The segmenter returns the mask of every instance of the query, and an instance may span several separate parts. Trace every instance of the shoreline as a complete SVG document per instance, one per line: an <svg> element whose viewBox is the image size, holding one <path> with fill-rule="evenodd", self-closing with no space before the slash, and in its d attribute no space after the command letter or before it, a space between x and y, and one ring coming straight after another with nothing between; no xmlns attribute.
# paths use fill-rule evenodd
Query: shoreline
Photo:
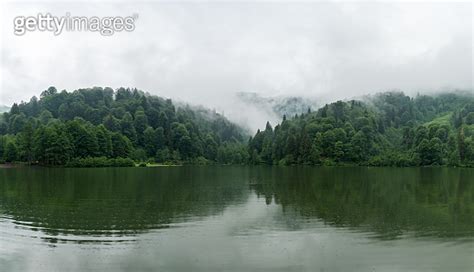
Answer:
<svg viewBox="0 0 474 272"><path fill-rule="evenodd" d="M23 168L65 168L69 169L92 168L145 168L168 167L196 166L212 167L213 166L236 166L259 167L263 166L270 167L319 167L329 168L334 167L352 167L375 168L397 168L401 169L408 168L444 168L453 169L458 168L469 169L474 168L474 166L449 166L445 165L411 166L382 166L349 164L333 165L306 165L302 164L288 165L284 165L272 164L274 165L260 164L256 165L252 164L173 164L151 163L147 163L146 165L136 162L134 166L96 166L74 167L67 166L63 165L53 166L33 164L19 163L0 163L0 169Z"/></svg>

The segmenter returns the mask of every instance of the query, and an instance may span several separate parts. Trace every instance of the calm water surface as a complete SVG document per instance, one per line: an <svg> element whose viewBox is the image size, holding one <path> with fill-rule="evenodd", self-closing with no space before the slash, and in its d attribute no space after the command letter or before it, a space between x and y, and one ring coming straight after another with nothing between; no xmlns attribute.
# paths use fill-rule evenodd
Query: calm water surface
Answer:
<svg viewBox="0 0 474 272"><path fill-rule="evenodd" d="M160 167L156 168L83 169L52 169L34 168L0 169L0 271L289 271L474 271L474 169L417 168L401 169L370 168L186 167Z"/></svg>

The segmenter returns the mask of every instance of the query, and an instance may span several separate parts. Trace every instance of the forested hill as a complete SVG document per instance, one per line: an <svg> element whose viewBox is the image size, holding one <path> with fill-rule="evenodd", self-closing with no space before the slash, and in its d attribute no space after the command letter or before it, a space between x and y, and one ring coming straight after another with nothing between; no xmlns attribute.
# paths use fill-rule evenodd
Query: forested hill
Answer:
<svg viewBox="0 0 474 272"><path fill-rule="evenodd" d="M249 141L248 147L251 164L301 164L318 165L351 164L385 166L410 166L429 165L474 166L474 96L470 93L453 93L434 96L419 96L412 98L398 92L377 94L364 102L358 101L338 102L325 106L318 110L290 118L284 117L282 123L273 128L268 122L265 131L258 131Z"/></svg>
<svg viewBox="0 0 474 272"><path fill-rule="evenodd" d="M419 95L412 98L400 92L388 92L366 98L362 101L334 102L315 111L284 118L274 129L269 122L264 129L248 139L240 128L218 114L203 108L174 105L171 100L149 95L139 90L120 88L115 91L109 88L92 88L58 92L53 86L41 93L40 99L34 97L27 103L14 104L9 111L0 115L0 160L7 162L21 162L45 165L92 166L126 166L141 162L206 164L213 163L225 164L338 165L351 164L381 166L416 166L431 165L474 166L474 95L470 93L452 93L434 96Z"/></svg>
<svg viewBox="0 0 474 272"><path fill-rule="evenodd" d="M70 92L63 91L59 92L53 86L41 93L40 99L33 97L28 103L14 104L9 112L2 114L0 123L0 158L7 162L21 161L46 165L57 165L106 164L129 165L131 160L139 161L207 163L215 161L221 163L244 163L247 159L242 130L217 113L202 109L198 110L187 107L175 107L171 100L149 95L135 89L120 88L115 92L110 88L99 88L81 89Z"/></svg>

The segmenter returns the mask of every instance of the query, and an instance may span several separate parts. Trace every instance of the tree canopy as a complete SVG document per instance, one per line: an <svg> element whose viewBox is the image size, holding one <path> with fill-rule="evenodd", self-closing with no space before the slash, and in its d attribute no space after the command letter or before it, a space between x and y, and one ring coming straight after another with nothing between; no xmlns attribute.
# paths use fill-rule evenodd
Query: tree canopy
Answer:
<svg viewBox="0 0 474 272"><path fill-rule="evenodd" d="M9 111L0 116L0 158L6 162L24 162L48 165L129 165L130 161L141 162L206 164L211 163L227 164L334 165L350 164L380 166L422 166L429 165L474 166L474 95L467 93L450 93L432 96L422 95L410 97L401 92L389 92L378 94L363 100L339 101L326 105L315 111L310 109L292 117L283 116L281 123L273 127L268 121L264 130L259 130L246 141L244 130L217 113L204 108L185 105L176 105L169 99L153 96L136 89L120 88L116 90L98 87L58 92L53 86L42 92L39 99L34 97L28 102L15 103Z"/></svg>
<svg viewBox="0 0 474 272"><path fill-rule="evenodd" d="M418 96L413 99L400 92L387 92L372 97L363 102L354 100L346 102L340 101L326 105L317 111L296 115L290 119L284 116L283 121L273 129L268 122L265 131L259 131L249 140L248 149L251 163L262 164L298 164L319 165L352 164L382 166L404 166L433 165L470 166L474 165L474 128L473 124L474 98L469 94L446 94L435 96Z"/></svg>
<svg viewBox="0 0 474 272"><path fill-rule="evenodd" d="M221 115L201 108L196 109L186 105L175 106L171 100L147 94L136 89L120 88L115 91L110 88L97 87L70 92L64 91L58 92L53 86L41 93L40 99L34 97L28 102L13 105L10 111L2 115L0 121L0 157L7 162L20 161L45 165L63 165L72 164L77 165L79 160L89 158L100 158L104 159L128 158L138 161L171 162L175 163L190 162L211 163L216 161L218 148L224 153L240 152L243 156L236 158L229 156L222 156L218 159L223 163L246 163L243 131Z"/></svg>

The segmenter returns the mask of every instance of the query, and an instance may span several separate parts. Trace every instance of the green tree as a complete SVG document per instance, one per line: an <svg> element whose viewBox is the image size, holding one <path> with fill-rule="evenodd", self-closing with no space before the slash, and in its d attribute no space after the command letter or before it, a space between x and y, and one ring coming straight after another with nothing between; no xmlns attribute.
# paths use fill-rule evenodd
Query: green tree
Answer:
<svg viewBox="0 0 474 272"><path fill-rule="evenodd" d="M94 132L91 128L91 126L86 127L86 124L81 123L80 119L76 119L67 123L67 130L70 137L72 141L74 153L74 157L81 157L79 158L92 157L97 156L99 152L99 148L97 138Z"/></svg>
<svg viewBox="0 0 474 272"><path fill-rule="evenodd" d="M171 160L171 155L169 150L166 146L165 148L159 149L157 151L155 157L156 162L163 163L168 161Z"/></svg>
<svg viewBox="0 0 474 272"><path fill-rule="evenodd" d="M97 155L100 156L111 157L112 155L112 141L110 132L107 130L105 126L101 124L101 125L97 126L95 133L97 139L98 151Z"/></svg>
<svg viewBox="0 0 474 272"><path fill-rule="evenodd" d="M21 161L25 161L29 163L31 163L33 159L34 152L34 148L33 147L34 141L33 137L34 131L33 126L31 122L28 122L23 128L23 130L19 133L17 137L18 145L18 154Z"/></svg>
<svg viewBox="0 0 474 272"><path fill-rule="evenodd" d="M47 110L43 110L40 115L39 117L39 121L43 124L45 125L48 124L51 119L53 119L53 116L51 112Z"/></svg>
<svg viewBox="0 0 474 272"><path fill-rule="evenodd" d="M466 117L466 124L469 125L474 125L474 112L470 112Z"/></svg>
<svg viewBox="0 0 474 272"><path fill-rule="evenodd" d="M133 124L133 120L132 115L128 112L126 113L125 113L121 121L121 130L122 134L128 138L133 143L137 143L137 134L135 128Z"/></svg>
<svg viewBox="0 0 474 272"><path fill-rule="evenodd" d="M272 164L272 160L273 142L273 138L274 138L273 134L273 130L269 122L267 122L265 131L263 133L263 137L261 153L261 159L267 164Z"/></svg>
<svg viewBox="0 0 474 272"><path fill-rule="evenodd" d="M141 146L144 146L144 132L148 126L148 120L143 109L144 108L141 108L135 112L134 125L135 130L137 135L138 144Z"/></svg>
<svg viewBox="0 0 474 272"><path fill-rule="evenodd" d="M159 142L158 135L157 137L157 132L151 127L147 127L144 131L143 135L144 139L144 146L147 156L151 157L155 155L158 148Z"/></svg>
<svg viewBox="0 0 474 272"><path fill-rule="evenodd" d="M434 138L429 141L425 139L420 143L417 149L418 155L419 153L420 163L422 165L429 165L438 164L438 165L442 163L442 159L441 155L442 149L442 143L440 139L438 138Z"/></svg>
<svg viewBox="0 0 474 272"><path fill-rule="evenodd" d="M109 114L104 118L103 123L103 124L109 131L113 132L117 132L121 130L121 128L120 121L111 114Z"/></svg>
<svg viewBox="0 0 474 272"><path fill-rule="evenodd" d="M210 133L206 135L205 142L205 146L204 155L207 159L212 160L216 160L218 149L218 145L213 136Z"/></svg>
<svg viewBox="0 0 474 272"><path fill-rule="evenodd" d="M122 135L118 133L112 133L111 137L112 145L112 156L115 158L126 158L130 155L133 148L131 142L127 137Z"/></svg>
<svg viewBox="0 0 474 272"><path fill-rule="evenodd" d="M12 141L8 141L5 148L4 153L3 159L7 162L13 162L17 160L18 156L18 152L16 144Z"/></svg>

